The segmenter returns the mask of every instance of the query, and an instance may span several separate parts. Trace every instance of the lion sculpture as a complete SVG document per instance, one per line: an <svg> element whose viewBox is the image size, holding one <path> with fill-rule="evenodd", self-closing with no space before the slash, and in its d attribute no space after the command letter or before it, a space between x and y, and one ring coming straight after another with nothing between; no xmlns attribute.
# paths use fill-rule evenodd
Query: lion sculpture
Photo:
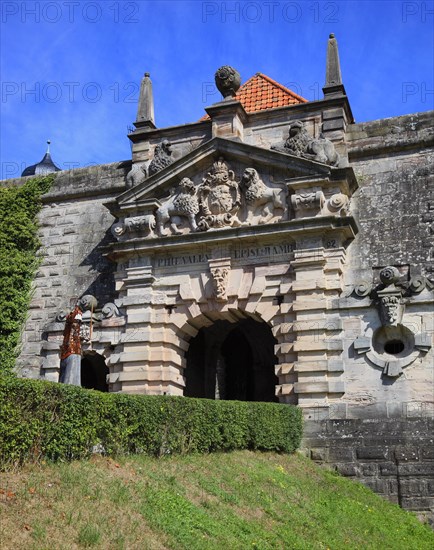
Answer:
<svg viewBox="0 0 434 550"><path fill-rule="evenodd" d="M188 178L183 178L181 181L177 190L164 204L157 209L156 214L157 230L160 236L166 235L164 228L165 224L169 221L173 233L178 234L182 233L178 227L182 222L182 217L187 217L191 231L197 231L197 226L195 218L199 211L199 205L196 193L196 188L193 182Z"/></svg>
<svg viewBox="0 0 434 550"><path fill-rule="evenodd" d="M145 180L147 175L146 170L145 163L141 162L142 163L137 163L133 164L131 169L128 173L126 177L126 188L129 189L141 183Z"/></svg>
<svg viewBox="0 0 434 550"><path fill-rule="evenodd" d="M155 147L154 157L149 166L148 171L150 177L170 165L173 161L172 157L171 142L165 138L161 143Z"/></svg>
<svg viewBox="0 0 434 550"><path fill-rule="evenodd" d="M278 145L271 148L277 150L290 154L333 166L339 166L339 156L332 142L322 136L318 139L311 137L308 133L302 121L295 121L290 125L288 137L283 146Z"/></svg>
<svg viewBox="0 0 434 550"><path fill-rule="evenodd" d="M257 171L253 168L245 168L241 182L242 187L247 206L247 214L246 225L251 225L255 213L260 209L260 218L259 223L262 224L268 223L275 215L275 209L283 209L282 218L286 211L286 190L282 188L273 188L269 187L261 180Z"/></svg>

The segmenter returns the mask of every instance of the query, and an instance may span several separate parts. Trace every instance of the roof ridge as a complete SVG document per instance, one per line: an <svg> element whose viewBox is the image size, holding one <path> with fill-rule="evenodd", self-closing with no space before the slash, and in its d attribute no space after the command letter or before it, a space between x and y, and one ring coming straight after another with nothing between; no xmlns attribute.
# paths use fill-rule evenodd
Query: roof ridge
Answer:
<svg viewBox="0 0 434 550"><path fill-rule="evenodd" d="M303 102L308 102L308 100L276 81L267 75L263 73L259 72L254 75L254 76L258 75L259 76L266 80L275 86L279 87L281 89L286 93L299 100Z"/></svg>
<svg viewBox="0 0 434 550"><path fill-rule="evenodd" d="M258 71L248 79L245 83L241 85L233 99L240 101L247 113L257 112L263 110L303 103L307 103L309 101L268 76ZM199 119L201 121L209 119L208 113Z"/></svg>
<svg viewBox="0 0 434 550"><path fill-rule="evenodd" d="M245 86L256 77L260 75L262 73L255 73L255 74L251 76L247 81L242 84L236 94L237 95L239 94Z"/></svg>

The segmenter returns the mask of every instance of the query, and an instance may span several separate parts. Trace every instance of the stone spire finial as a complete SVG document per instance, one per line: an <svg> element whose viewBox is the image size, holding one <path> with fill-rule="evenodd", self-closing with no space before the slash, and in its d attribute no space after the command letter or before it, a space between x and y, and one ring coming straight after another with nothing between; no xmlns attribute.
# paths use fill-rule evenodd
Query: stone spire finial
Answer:
<svg viewBox="0 0 434 550"><path fill-rule="evenodd" d="M48 138L47 143L47 149L46 153L49 154L50 154L50 146L51 142Z"/></svg>
<svg viewBox="0 0 434 550"><path fill-rule="evenodd" d="M332 32L329 36L327 49L326 72L326 81L323 90L325 97L333 97L343 95L345 95L345 90L342 81L339 57L337 40Z"/></svg>
<svg viewBox="0 0 434 550"><path fill-rule="evenodd" d="M152 87L152 83L150 79L150 73L145 72L141 82L137 116L136 122L134 124L137 128L142 127L156 128L154 114L154 105Z"/></svg>

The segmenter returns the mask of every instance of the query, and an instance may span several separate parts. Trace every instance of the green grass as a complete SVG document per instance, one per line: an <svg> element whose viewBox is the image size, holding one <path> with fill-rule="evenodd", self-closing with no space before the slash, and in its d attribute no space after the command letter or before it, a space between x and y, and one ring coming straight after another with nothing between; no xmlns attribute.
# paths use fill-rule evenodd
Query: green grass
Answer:
<svg viewBox="0 0 434 550"><path fill-rule="evenodd" d="M51 549L90 548L113 549L314 549L380 549L407 550L430 549L434 547L434 533L411 514L385 501L364 487L321 469L303 456L239 451L227 454L191 455L158 459L142 456L123 458L116 462L111 459L97 457L88 461L27 466L23 470L0 474L0 539L2 549Z"/></svg>

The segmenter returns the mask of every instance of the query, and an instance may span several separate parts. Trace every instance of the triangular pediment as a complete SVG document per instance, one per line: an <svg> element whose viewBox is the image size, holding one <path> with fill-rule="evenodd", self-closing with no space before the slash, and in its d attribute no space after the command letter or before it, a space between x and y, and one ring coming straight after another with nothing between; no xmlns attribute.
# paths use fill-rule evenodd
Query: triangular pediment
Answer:
<svg viewBox="0 0 434 550"><path fill-rule="evenodd" d="M119 211L125 211L136 205L153 199L164 200L179 184L183 178L188 178L198 185L215 162L221 157L230 164L236 178L240 179L243 171L246 167L254 168L259 172L265 172L272 175L271 179L283 184L286 180L293 179L328 178L333 170L328 166L314 161L232 140L221 138L213 138L152 176L118 196L116 200Z"/></svg>
<svg viewBox="0 0 434 550"><path fill-rule="evenodd" d="M115 201L105 204L119 220L112 225L112 232L118 241L125 243L133 240L185 236L189 234L202 235L207 231L235 228L249 228L286 222L302 217L312 218L329 215L342 216L348 211L352 168L338 168L276 150L266 149L229 139L213 138L122 194Z"/></svg>

